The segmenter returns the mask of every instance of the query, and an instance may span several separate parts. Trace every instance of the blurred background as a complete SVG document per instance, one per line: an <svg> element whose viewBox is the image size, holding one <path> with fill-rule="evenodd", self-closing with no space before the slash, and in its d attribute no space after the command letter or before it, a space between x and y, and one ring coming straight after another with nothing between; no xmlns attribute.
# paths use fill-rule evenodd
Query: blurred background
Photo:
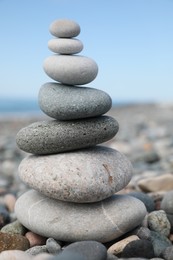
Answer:
<svg viewBox="0 0 173 260"><path fill-rule="evenodd" d="M42 84L52 81L43 71L42 66L44 59L53 54L47 47L47 41L53 37L49 32L49 26L55 19L68 18L74 20L81 25L81 33L77 38L83 42L84 48L81 54L92 58L98 63L99 71L97 78L87 86L98 88L107 92L112 98L114 104L139 102L171 102L173 98L173 79L172 75L173 63L173 36L172 32L173 24L173 19L172 15L173 7L173 0L115 0L101 1L97 0L91 1L69 0L32 0L28 1L16 0L0 0L0 29L1 33L0 64L1 69L0 98L0 111L29 110L38 110L37 99L39 89Z"/></svg>

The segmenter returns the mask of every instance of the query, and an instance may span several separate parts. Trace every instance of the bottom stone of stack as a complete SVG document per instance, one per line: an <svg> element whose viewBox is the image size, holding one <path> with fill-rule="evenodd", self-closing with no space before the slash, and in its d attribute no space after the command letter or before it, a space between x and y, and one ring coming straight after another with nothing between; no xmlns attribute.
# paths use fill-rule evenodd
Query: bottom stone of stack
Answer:
<svg viewBox="0 0 173 260"><path fill-rule="evenodd" d="M121 236L141 224L146 214L146 209L143 203L139 200L131 196L125 195L114 195L102 201L88 204L83 204L61 201L49 198L41 194L34 190L30 190L21 196L17 201L15 207L16 216L23 225L30 230L45 237L51 237L57 240L71 242L85 240L94 240L105 243Z"/></svg>

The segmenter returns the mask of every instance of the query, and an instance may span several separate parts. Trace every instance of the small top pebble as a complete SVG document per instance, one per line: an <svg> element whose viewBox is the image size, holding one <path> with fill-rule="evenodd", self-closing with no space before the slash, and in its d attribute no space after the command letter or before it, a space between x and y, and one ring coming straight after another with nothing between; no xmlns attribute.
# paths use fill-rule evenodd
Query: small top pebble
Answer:
<svg viewBox="0 0 173 260"><path fill-rule="evenodd" d="M63 38L67 38L76 37L80 32L80 27L75 21L67 19L59 19L61 20L56 20L53 22L51 24L49 28L50 32L53 36Z"/></svg>

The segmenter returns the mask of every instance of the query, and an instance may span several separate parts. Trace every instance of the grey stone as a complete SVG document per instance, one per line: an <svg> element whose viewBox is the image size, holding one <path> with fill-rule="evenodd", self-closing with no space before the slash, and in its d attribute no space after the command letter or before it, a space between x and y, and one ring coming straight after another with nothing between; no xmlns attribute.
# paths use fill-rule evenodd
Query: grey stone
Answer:
<svg viewBox="0 0 173 260"><path fill-rule="evenodd" d="M58 83L45 83L40 89L38 97L39 105L43 112L49 116L59 120L70 120L84 118L95 117L104 114L109 111L112 105L112 101L109 95L103 91L97 89L84 87L80 87L63 85Z"/></svg>
<svg viewBox="0 0 173 260"><path fill-rule="evenodd" d="M167 214L169 213L166 214L171 226L171 233L173 233L173 214Z"/></svg>
<svg viewBox="0 0 173 260"><path fill-rule="evenodd" d="M35 246L30 248L25 251L27 253L31 255L37 255L43 253L48 253L46 245L41 245L43 246Z"/></svg>
<svg viewBox="0 0 173 260"><path fill-rule="evenodd" d="M147 219L149 228L154 231L160 232L162 234L168 237L170 233L171 226L169 221L166 215L165 211L161 210L156 210L158 211L154 211L149 214Z"/></svg>
<svg viewBox="0 0 173 260"><path fill-rule="evenodd" d="M102 244L96 241L80 241L71 244L65 248L62 254L69 252L73 253L77 253L80 255L85 256L83 257L87 260L106 260L107 258L107 252L106 247Z"/></svg>
<svg viewBox="0 0 173 260"><path fill-rule="evenodd" d="M83 240L95 240L99 242L107 242L119 237L136 227L141 223L146 213L146 209L143 203L139 200L131 196L121 195L114 195L109 198L99 202L85 204L68 202L63 202L58 200L52 199L38 193L37 191L31 190L22 195L17 201L15 205L15 210L17 217L22 224L30 230L45 237L50 237L62 241L69 241L71 242Z"/></svg>
<svg viewBox="0 0 173 260"><path fill-rule="evenodd" d="M160 208L164 210L165 212L169 214L173 214L173 190L166 192L166 194L164 196L162 202L161 200L161 204Z"/></svg>
<svg viewBox="0 0 173 260"><path fill-rule="evenodd" d="M63 253L61 253L57 255L56 255L53 257L49 258L49 260L85 260L87 259L83 256L75 252L71 253L73 252L67 252L65 253L61 254Z"/></svg>
<svg viewBox="0 0 173 260"><path fill-rule="evenodd" d="M81 41L77 39L72 39L60 38L48 40L48 45L49 49L55 53L64 54L75 54L81 52L83 48L83 45Z"/></svg>
<svg viewBox="0 0 173 260"><path fill-rule="evenodd" d="M173 246L170 246L166 248L162 253L162 257L166 260L172 260L173 258Z"/></svg>
<svg viewBox="0 0 173 260"><path fill-rule="evenodd" d="M155 204L153 198L150 197L150 196L143 192L133 191L135 192L129 192L131 193L127 194L135 197L142 201L145 205L148 212L151 212L155 210Z"/></svg>
<svg viewBox="0 0 173 260"><path fill-rule="evenodd" d="M166 237L160 233L159 232L151 231L151 241L153 245L154 251L156 257L160 257L163 251L168 247L172 245L171 241Z"/></svg>
<svg viewBox="0 0 173 260"><path fill-rule="evenodd" d="M63 152L70 151L78 149L90 147L107 141L113 138L116 134L118 132L119 126L117 121L111 117L105 116L100 116L100 117L84 119L67 121L60 121L54 120L37 122L30 125L24 128L19 131L16 137L16 141L19 148L24 151L29 153L38 154L50 154Z"/></svg>
<svg viewBox="0 0 173 260"><path fill-rule="evenodd" d="M134 240L136 241L131 241L131 242L127 244L122 253L122 257L136 257L151 258L155 256L153 246L151 242L147 240Z"/></svg>
<svg viewBox="0 0 173 260"><path fill-rule="evenodd" d="M100 201L112 195L126 186L130 181L132 174L132 166L129 160L124 155L113 149L102 146L97 146L95 147L76 151L76 152L61 153L54 155L36 156L32 155L24 158L19 167L19 175L23 182L32 188L40 192L49 197L65 201L70 201L80 203L84 203Z"/></svg>
<svg viewBox="0 0 173 260"><path fill-rule="evenodd" d="M13 222L6 225L1 229L1 232L8 233L17 234L24 235L26 232L26 228L17 220L15 221L13 221Z"/></svg>
<svg viewBox="0 0 173 260"><path fill-rule="evenodd" d="M43 64L44 71L45 71L48 76L56 81L60 82L64 84L73 85L81 85L89 83L95 79L97 75L98 71L98 67L95 61L90 58L84 56L76 55L60 55L56 54L46 58Z"/></svg>
<svg viewBox="0 0 173 260"><path fill-rule="evenodd" d="M60 244L54 239L53 238L49 238L46 240L46 244L47 250L50 254L58 254L62 251L61 248Z"/></svg>
<svg viewBox="0 0 173 260"><path fill-rule="evenodd" d="M75 21L68 19L59 19L52 22L49 28L50 33L54 36L58 37L67 38L76 37L80 32L80 28L79 23L78 25Z"/></svg>

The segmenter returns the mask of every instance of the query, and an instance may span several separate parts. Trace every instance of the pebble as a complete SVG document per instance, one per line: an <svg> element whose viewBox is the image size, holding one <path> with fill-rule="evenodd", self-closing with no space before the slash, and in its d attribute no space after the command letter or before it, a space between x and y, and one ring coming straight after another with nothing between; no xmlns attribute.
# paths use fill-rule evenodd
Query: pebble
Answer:
<svg viewBox="0 0 173 260"><path fill-rule="evenodd" d="M53 21L50 26L49 29L50 32L53 36L63 38L69 38L78 36L80 32L80 28L79 23L78 25L75 21L68 19L59 19L54 21Z"/></svg>
<svg viewBox="0 0 173 260"><path fill-rule="evenodd" d="M59 243L54 239L53 238L49 238L46 240L46 244L47 250L50 254L59 254L61 251L61 247Z"/></svg>
<svg viewBox="0 0 173 260"><path fill-rule="evenodd" d="M26 253L20 250L6 250L0 253L0 260L31 260L31 257Z"/></svg>
<svg viewBox="0 0 173 260"><path fill-rule="evenodd" d="M95 61L90 58L84 56L78 55L60 55L57 54L50 56L45 59L43 64L43 68L46 74L52 79L61 83L71 85L82 85L87 84L93 81L96 77L98 73L98 67Z"/></svg>
<svg viewBox="0 0 173 260"><path fill-rule="evenodd" d="M64 202L46 197L33 190L31 190L22 195L16 202L15 211L20 222L30 230L45 237L50 237L62 241L66 241L95 240L99 242L107 242L119 237L138 226L142 221L146 214L146 210L143 203L139 200L131 196L121 195L114 195L100 202L83 204Z"/></svg>
<svg viewBox="0 0 173 260"><path fill-rule="evenodd" d="M40 89L38 97L39 105L43 112L49 116L56 119L61 120L70 120L84 118L95 117L104 114L109 111L112 105L112 101L110 96L106 92L96 89L92 88L71 86L64 85L57 83L47 83L43 85Z"/></svg>
<svg viewBox="0 0 173 260"><path fill-rule="evenodd" d="M173 190L170 191L167 192L167 194L166 192L161 202L161 209L163 210L167 213L171 215L172 214L173 216Z"/></svg>
<svg viewBox="0 0 173 260"><path fill-rule="evenodd" d="M160 257L163 251L168 247L172 245L171 241L166 237L159 232L153 231L151 231L151 241L153 245L154 251L154 253L156 257Z"/></svg>
<svg viewBox="0 0 173 260"><path fill-rule="evenodd" d="M63 257L63 254L68 252L74 254L72 253L77 253L82 256L87 260L106 260L107 258L107 252L106 247L102 244L96 241L81 241L73 243L72 243L63 250L62 255Z"/></svg>
<svg viewBox="0 0 173 260"><path fill-rule="evenodd" d="M134 192L129 192L128 195L135 197L142 201L146 207L147 211L150 212L154 211L155 209L155 204L153 198L148 195L147 194L143 192L133 191Z"/></svg>
<svg viewBox="0 0 173 260"><path fill-rule="evenodd" d="M48 48L55 53L64 54L75 54L81 52L83 48L83 45L81 41L77 39L57 38L57 39L55 38L48 41Z"/></svg>
<svg viewBox="0 0 173 260"><path fill-rule="evenodd" d="M37 234L34 233L30 231L28 231L25 235L25 236L28 240L30 244L30 247L42 245L44 245L46 241L46 238Z"/></svg>
<svg viewBox="0 0 173 260"><path fill-rule="evenodd" d="M10 222L10 217L9 213L4 205L0 205L0 229L4 226Z"/></svg>
<svg viewBox="0 0 173 260"><path fill-rule="evenodd" d="M9 212L14 212L14 208L16 200L16 197L12 194L6 194L4 197L4 203Z"/></svg>
<svg viewBox="0 0 173 260"><path fill-rule="evenodd" d="M166 248L162 253L162 257L166 260L172 260L173 258L173 246L170 246Z"/></svg>
<svg viewBox="0 0 173 260"><path fill-rule="evenodd" d="M34 246L26 250L26 253L30 255L37 255L43 253L48 253L46 245L37 245L39 246Z"/></svg>
<svg viewBox="0 0 173 260"><path fill-rule="evenodd" d="M117 242L109 247L107 252L112 254L115 255L120 255L118 254L122 253L123 250L128 243L135 240L139 240L139 237L135 235L130 235L132 236L129 236Z"/></svg>
<svg viewBox="0 0 173 260"><path fill-rule="evenodd" d="M30 125L24 128L19 131L16 137L16 141L19 148L24 151L29 153L38 154L47 154L60 153L73 150L90 147L107 141L113 138L119 130L119 126L117 121L111 117L107 116L100 116L100 117L84 119L79 120L63 121L58 121L54 120L37 122Z"/></svg>
<svg viewBox="0 0 173 260"><path fill-rule="evenodd" d="M13 221L13 222L6 225L1 229L1 232L14 234L25 235L26 231L26 228L17 220L15 221Z"/></svg>
<svg viewBox="0 0 173 260"><path fill-rule="evenodd" d="M87 259L83 256L75 252L71 253L73 252L65 252L62 254L63 253L56 255L49 260L85 260Z"/></svg>
<svg viewBox="0 0 173 260"><path fill-rule="evenodd" d="M139 187L142 191L147 192L167 191L168 191L173 189L173 174L165 174L157 177L155 177L147 178L139 181L138 184Z"/></svg>
<svg viewBox="0 0 173 260"><path fill-rule="evenodd" d="M0 252L4 251L5 250L22 250L24 251L28 249L29 247L29 242L27 238L21 235L17 234L12 234L0 232Z"/></svg>
<svg viewBox="0 0 173 260"><path fill-rule="evenodd" d="M76 152L61 153L54 155L36 156L32 155L24 158L19 167L19 175L22 181L32 188L49 197L60 200L80 203L84 203L100 201L109 197L126 186L129 182L133 171L131 163L124 155L113 149L101 146L97 146L95 147L76 151Z"/></svg>
<svg viewBox="0 0 173 260"><path fill-rule="evenodd" d="M136 240L128 243L123 250L122 255L122 257L138 257L151 258L155 256L153 246L151 242L146 240Z"/></svg>
<svg viewBox="0 0 173 260"><path fill-rule="evenodd" d="M166 215L165 211L161 210L157 210L159 211L154 211L149 214L147 219L148 221L148 225L150 229L150 230L159 232L163 235L167 237L169 236L171 227L170 223Z"/></svg>

